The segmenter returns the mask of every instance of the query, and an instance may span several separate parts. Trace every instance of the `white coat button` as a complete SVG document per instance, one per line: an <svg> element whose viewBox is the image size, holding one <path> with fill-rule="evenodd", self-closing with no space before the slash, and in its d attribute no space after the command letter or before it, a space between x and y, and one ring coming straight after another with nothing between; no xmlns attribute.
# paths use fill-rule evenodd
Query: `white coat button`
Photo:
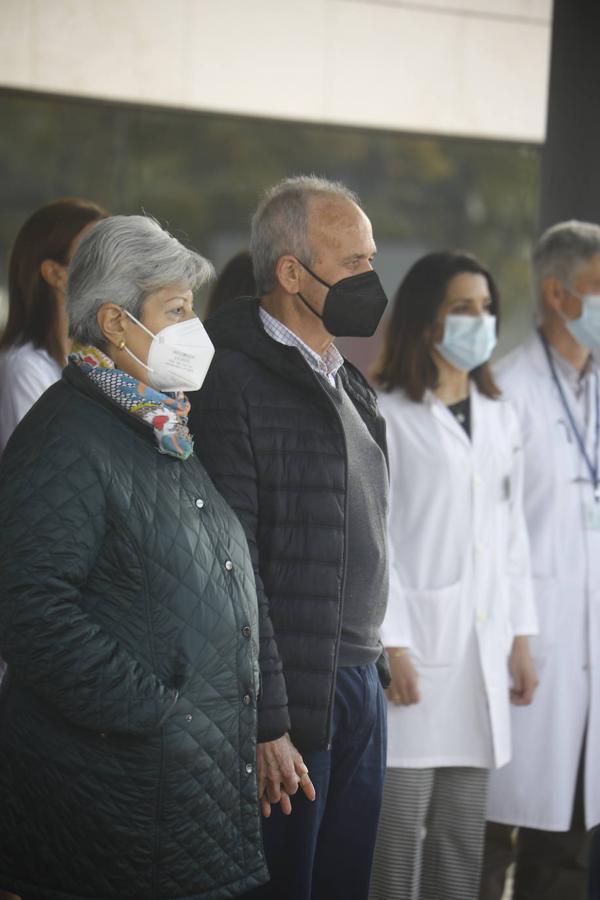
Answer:
<svg viewBox="0 0 600 900"><path fill-rule="evenodd" d="M475 546L475 551L477 555L483 555L486 551L487 548L485 544L481 543L480 543Z"/></svg>
<svg viewBox="0 0 600 900"><path fill-rule="evenodd" d="M477 486L481 486L482 482L482 479L480 475L476 474L475 474L473 478L474 485Z"/></svg>
<svg viewBox="0 0 600 900"><path fill-rule="evenodd" d="M477 622L482 623L486 622L488 617L486 613L482 611L478 611L476 616L477 620Z"/></svg>
<svg viewBox="0 0 600 900"><path fill-rule="evenodd" d="M242 700L243 704L247 706L248 706L252 703L252 699L251 694L247 693L243 695Z"/></svg>
<svg viewBox="0 0 600 900"><path fill-rule="evenodd" d="M201 498L197 498L195 502L195 504L198 509L202 509L204 506L204 500Z"/></svg>
<svg viewBox="0 0 600 900"><path fill-rule="evenodd" d="M253 765L250 763L246 763L245 768L246 773L250 775L253 771Z"/></svg>
<svg viewBox="0 0 600 900"><path fill-rule="evenodd" d="M231 571L233 568L233 563L229 560L228 559L225 563L225 568L227 571Z"/></svg>

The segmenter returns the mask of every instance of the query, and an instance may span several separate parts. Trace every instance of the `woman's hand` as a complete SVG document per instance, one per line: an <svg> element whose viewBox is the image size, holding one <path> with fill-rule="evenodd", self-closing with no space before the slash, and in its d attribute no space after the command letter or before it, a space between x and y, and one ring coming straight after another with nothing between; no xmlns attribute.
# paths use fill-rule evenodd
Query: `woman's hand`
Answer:
<svg viewBox="0 0 600 900"><path fill-rule="evenodd" d="M410 705L420 702L421 696L418 687L418 675L406 648L386 648L390 662L391 682L386 691L387 698L395 705Z"/></svg>
<svg viewBox="0 0 600 900"><path fill-rule="evenodd" d="M526 636L518 636L514 639L509 661L509 669L512 679L512 686L510 690L510 702L515 705L529 705L532 701L534 694L539 682L533 661L529 651L528 640Z"/></svg>
<svg viewBox="0 0 600 900"><path fill-rule="evenodd" d="M296 793L299 787L310 801L315 800L315 790L301 755L295 747L286 732L281 738L271 741L257 744L257 778L258 792L263 816L269 818L273 804L280 803L281 811L286 815L292 814L292 806L290 796Z"/></svg>

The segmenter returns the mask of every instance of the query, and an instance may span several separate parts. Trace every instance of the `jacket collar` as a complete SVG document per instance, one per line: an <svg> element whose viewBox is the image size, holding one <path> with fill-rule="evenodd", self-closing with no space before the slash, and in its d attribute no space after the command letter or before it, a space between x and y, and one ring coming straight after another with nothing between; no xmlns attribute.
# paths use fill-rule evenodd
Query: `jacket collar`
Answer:
<svg viewBox="0 0 600 900"><path fill-rule="evenodd" d="M243 297L222 308L204 323L215 348L235 350L244 354L269 371L303 389L311 392L329 407L330 401L325 387L320 385L318 376L314 373L297 348L280 344L266 333L259 316L260 298ZM376 396L357 369L345 359L339 374L349 395L371 415L377 416Z"/></svg>
<svg viewBox="0 0 600 900"><path fill-rule="evenodd" d="M153 428L150 424L133 415L113 400L87 377L83 374L75 363L70 361L62 372L62 379L78 392L84 395L91 401L99 404L107 408L127 425L155 444Z"/></svg>

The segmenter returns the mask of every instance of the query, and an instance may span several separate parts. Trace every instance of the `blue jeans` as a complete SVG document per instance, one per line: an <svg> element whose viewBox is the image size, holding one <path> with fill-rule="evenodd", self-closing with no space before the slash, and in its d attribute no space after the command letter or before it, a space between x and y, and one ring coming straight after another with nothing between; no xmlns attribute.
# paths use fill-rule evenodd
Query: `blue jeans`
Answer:
<svg viewBox="0 0 600 900"><path fill-rule="evenodd" d="M386 707L375 664L366 666L339 668L337 674L331 750L302 753L317 794L315 801L310 803L300 791L292 798L292 814L284 817L278 806L274 807L270 818L263 820L263 835L266 857L271 879L268 884L245 895L260 900L365 900L368 896L371 867L378 822L385 769L386 743Z"/></svg>

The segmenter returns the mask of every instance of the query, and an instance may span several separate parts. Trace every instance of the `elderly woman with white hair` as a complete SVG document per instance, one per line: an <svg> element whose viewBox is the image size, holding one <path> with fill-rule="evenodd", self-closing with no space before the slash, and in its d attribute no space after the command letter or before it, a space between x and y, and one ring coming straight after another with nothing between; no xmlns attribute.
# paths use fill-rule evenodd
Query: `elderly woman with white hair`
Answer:
<svg viewBox="0 0 600 900"><path fill-rule="evenodd" d="M187 424L188 403L184 391L200 388L214 350L193 310L193 290L209 278L213 268L145 216L116 216L96 224L83 239L71 263L66 305L75 348L61 379L44 394L11 436L0 466L0 652L9 665L0 700L0 887L30 900L216 898L238 896L268 879L261 846L255 774L256 695L258 690L256 593L243 529L196 458Z"/></svg>

